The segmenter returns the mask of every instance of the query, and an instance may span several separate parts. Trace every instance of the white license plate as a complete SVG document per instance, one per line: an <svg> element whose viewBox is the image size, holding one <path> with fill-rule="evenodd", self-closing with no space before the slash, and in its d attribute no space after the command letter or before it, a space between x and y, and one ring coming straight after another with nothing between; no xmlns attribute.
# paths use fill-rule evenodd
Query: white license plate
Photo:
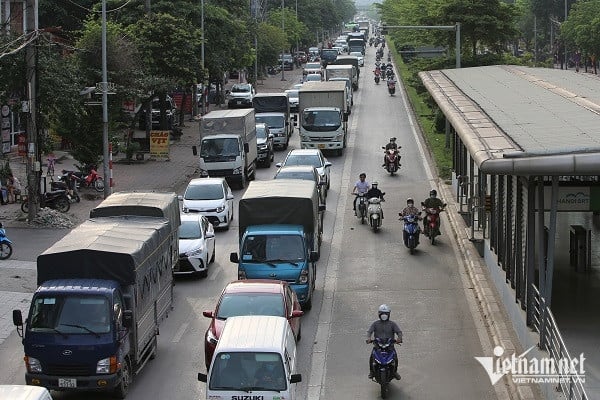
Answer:
<svg viewBox="0 0 600 400"><path fill-rule="evenodd" d="M58 386L62 388L75 388L77 387L77 383L76 379L72 378L68 379L64 378L59 378L58 381Z"/></svg>
<svg viewBox="0 0 600 400"><path fill-rule="evenodd" d="M239 105L243 103L242 102L241 100L237 100L237 104Z"/></svg>
<svg viewBox="0 0 600 400"><path fill-rule="evenodd" d="M320 149L325 149L326 147L326 145L324 144L319 144L318 147Z"/></svg>

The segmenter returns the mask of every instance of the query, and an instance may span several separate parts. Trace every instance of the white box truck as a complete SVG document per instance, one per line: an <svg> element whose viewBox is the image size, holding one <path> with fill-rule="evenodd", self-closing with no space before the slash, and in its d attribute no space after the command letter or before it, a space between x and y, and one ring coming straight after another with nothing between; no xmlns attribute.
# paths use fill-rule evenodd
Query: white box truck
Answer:
<svg viewBox="0 0 600 400"><path fill-rule="evenodd" d="M346 83L341 81L326 82L305 82L299 90L299 127L301 148L317 148L323 150L335 150L340 156L347 143L347 123L349 110L347 103L347 90Z"/></svg>
<svg viewBox="0 0 600 400"><path fill-rule="evenodd" d="M254 109L232 109L228 110L213 110L201 118L199 127L200 131L199 170L200 177L223 177L230 181L235 181L241 188L245 188L246 182L255 179L257 159L257 144L255 114ZM198 155L198 149L193 145L193 154Z"/></svg>
<svg viewBox="0 0 600 400"><path fill-rule="evenodd" d="M326 67L325 73L325 77L327 81L333 78L348 78L352 84L352 88L357 91L358 87L358 77L356 68L352 65L335 65L331 64Z"/></svg>

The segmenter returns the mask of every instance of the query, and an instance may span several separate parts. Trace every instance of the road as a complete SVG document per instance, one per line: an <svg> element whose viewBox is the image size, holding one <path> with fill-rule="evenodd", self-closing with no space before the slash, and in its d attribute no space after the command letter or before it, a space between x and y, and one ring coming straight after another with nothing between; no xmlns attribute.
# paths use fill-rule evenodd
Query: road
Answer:
<svg viewBox="0 0 600 400"><path fill-rule="evenodd" d="M378 385L367 380L370 347L364 343L366 329L376 317L378 304L387 303L392 309L392 319L398 322L404 333L404 342L399 351L401 381L392 382L389 398L437 399L446 398L475 399L493 399L496 394L485 373L473 357L492 354L472 296L447 223L436 247L423 242L412 257L401 244L401 225L396 214L404 207L406 198L424 199L435 182L428 172L426 159L415 136L402 94L391 97L383 84L374 85L368 66L373 65L375 50L368 47L366 61L350 120L350 143L342 157L327 155L332 164L331 189L328 196L322 256L317 268L317 285L314 308L303 317L303 336L298 348L299 367L304 379L299 385L299 399L367 399L379 397ZM176 279L174 310L161 326L158 355L137 377L128 396L131 400L152 398L191 399L205 398L204 384L196 381L197 372L205 372L203 360L203 339L209 320L202 316L202 311L213 307L223 287L237 276L236 266L229 261L229 253L237 250L237 214L230 230L217 232L216 259L205 279ZM382 231L374 233L353 216L351 189L360 172L367 172L367 181L377 180L386 196ZM0 383L23 383L24 371L20 338L14 333L0 345L0 356L5 367L0 370ZM15 228L9 234L18 243L31 242L30 249L18 259L33 262L37 254L67 232L61 231L32 232ZM401 147L402 167L398 176L388 176L382 168L382 147L391 136L396 136ZM56 393L58 399L106 399L108 395ZM258 170L257 180L270 179L276 171L272 168ZM18 269L20 273L29 277L27 286L34 287L34 270ZM292 139L290 149L299 147L297 130ZM287 152L277 151L276 160L282 160ZM237 200L243 195L238 189L234 194ZM290 86L294 83L286 70Z"/></svg>

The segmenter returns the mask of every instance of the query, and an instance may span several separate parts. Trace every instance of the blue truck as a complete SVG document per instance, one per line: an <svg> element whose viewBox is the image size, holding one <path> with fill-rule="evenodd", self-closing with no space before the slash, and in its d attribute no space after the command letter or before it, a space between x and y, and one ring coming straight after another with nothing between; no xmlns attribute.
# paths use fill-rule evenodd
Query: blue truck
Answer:
<svg viewBox="0 0 600 400"><path fill-rule="evenodd" d="M84 222L37 257L37 289L33 295L28 315L24 322L20 310L13 310L13 318L24 347L26 369L25 383L60 391L111 391L117 398L125 398L133 378L156 353L159 325L171 309L173 300L173 255L172 242L173 222L166 218L124 215L119 217L98 217Z"/></svg>
<svg viewBox="0 0 600 400"><path fill-rule="evenodd" d="M313 293L315 287L316 263L320 254L324 205L320 205L316 186L313 181L280 179L269 181L252 181L239 204L239 224L240 240L239 253L232 252L229 261L238 264L238 279L274 279L288 282L296 293L303 309L308 310L312 307Z"/></svg>

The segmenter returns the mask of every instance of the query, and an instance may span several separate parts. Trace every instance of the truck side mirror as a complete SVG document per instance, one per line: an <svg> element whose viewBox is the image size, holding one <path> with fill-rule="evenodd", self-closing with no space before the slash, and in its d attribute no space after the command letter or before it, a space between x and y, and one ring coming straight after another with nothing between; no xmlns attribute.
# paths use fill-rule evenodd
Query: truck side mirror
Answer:
<svg viewBox="0 0 600 400"><path fill-rule="evenodd" d="M345 113L343 115L343 122L347 122L348 120L348 115L349 114Z"/></svg>
<svg viewBox="0 0 600 400"><path fill-rule="evenodd" d="M249 145L248 143L244 143L244 152L247 153L249 152Z"/></svg>
<svg viewBox="0 0 600 400"><path fill-rule="evenodd" d="M198 381L205 382L207 382L207 375L202 373L198 373Z"/></svg>
<svg viewBox="0 0 600 400"><path fill-rule="evenodd" d="M319 257L319 256L318 252L314 251L311 251L309 256L309 260L310 262L314 262L318 261Z"/></svg>
<svg viewBox="0 0 600 400"><path fill-rule="evenodd" d="M197 156L198 155L197 146L193 145L195 146L192 146L192 151L194 156Z"/></svg>
<svg viewBox="0 0 600 400"><path fill-rule="evenodd" d="M21 310L13 310L13 324L16 326L22 326L23 324L23 320Z"/></svg>
<svg viewBox="0 0 600 400"><path fill-rule="evenodd" d="M235 263L239 263L239 258L237 252L233 252L231 253L230 254L230 262Z"/></svg>
<svg viewBox="0 0 600 400"><path fill-rule="evenodd" d="M133 312L130 310L124 310L123 313L123 326L126 328L131 328L133 323Z"/></svg>
<svg viewBox="0 0 600 400"><path fill-rule="evenodd" d="M298 383L302 381L302 377L301 374L292 374L290 378L290 383Z"/></svg>
<svg viewBox="0 0 600 400"><path fill-rule="evenodd" d="M323 212L326 211L326 205L324 204L320 204L318 210L319 212Z"/></svg>
<svg viewBox="0 0 600 400"><path fill-rule="evenodd" d="M211 310L206 310L204 311L203 312L203 316L209 318L214 318L214 312Z"/></svg>

